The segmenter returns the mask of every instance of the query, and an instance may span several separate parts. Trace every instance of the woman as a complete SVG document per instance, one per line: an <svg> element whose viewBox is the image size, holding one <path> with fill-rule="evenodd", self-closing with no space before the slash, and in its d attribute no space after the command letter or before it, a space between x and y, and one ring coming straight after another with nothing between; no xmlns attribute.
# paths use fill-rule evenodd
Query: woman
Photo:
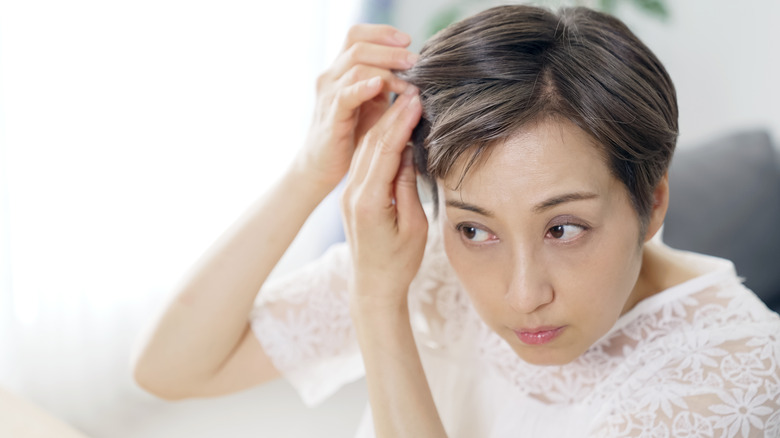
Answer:
<svg viewBox="0 0 780 438"><path fill-rule="evenodd" d="M306 146L284 178L219 240L188 277L146 344L136 364L136 381L151 392L168 399L224 394L285 375L312 404L347 382L366 375L372 415L365 418L359 436L536 436L777 436L780 431L780 320L741 284L730 261L672 250L654 238L663 223L669 196L667 171L677 136L676 96L670 79L657 58L617 19L582 8L552 12L527 6L505 6L484 11L437 34L417 56L405 50L409 38L386 26L353 27L342 54L318 82L319 104ZM265 285L265 279L316 204L341 180L350 169L342 202L348 243L331 248L320 260L287 278ZM414 161L433 187L434 203L426 213L418 198ZM388 92L399 94L388 109Z"/></svg>

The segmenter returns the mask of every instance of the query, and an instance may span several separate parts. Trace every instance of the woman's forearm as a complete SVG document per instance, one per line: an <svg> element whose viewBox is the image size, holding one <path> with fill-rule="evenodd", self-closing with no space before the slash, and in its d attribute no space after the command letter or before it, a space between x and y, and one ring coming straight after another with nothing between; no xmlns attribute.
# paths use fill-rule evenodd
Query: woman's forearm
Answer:
<svg viewBox="0 0 780 438"><path fill-rule="evenodd" d="M447 437L437 412L419 356L413 336L407 306L403 304L390 308L384 305L377 310L375 303L358 303L353 300L351 311L365 365L368 391L376 434L379 438L396 437Z"/></svg>
<svg viewBox="0 0 780 438"><path fill-rule="evenodd" d="M428 221L418 196L415 170L412 153L406 146L422 114L420 99L415 88L411 87L401 95L366 134L350 172L342 199L346 235L352 256L353 272L350 284L350 309L365 365L369 396L377 437L445 437L445 432L432 398L412 333L407 302L408 288L421 265L426 243Z"/></svg>
<svg viewBox="0 0 780 438"><path fill-rule="evenodd" d="M161 394L179 394L212 377L235 348L246 328L248 318L259 290L310 214L330 189L309 180L300 166L294 165L264 196L256 201L208 250L185 277L176 290L174 298L153 329L136 360L135 367L136 380L144 387Z"/></svg>
<svg viewBox="0 0 780 438"><path fill-rule="evenodd" d="M318 77L315 112L310 129L295 165L267 195L256 202L207 252L179 287L174 300L163 315L136 360L135 376L138 383L147 388L164 388L157 395L176 397L183 395L224 393L271 378L275 375L271 359L262 353L249 332L247 320L260 287L292 241L311 212L348 172L357 146L366 133L387 110L390 93L402 93L410 86L392 72L412 67L416 56L405 48L410 44L410 37L387 25L357 25L350 29L342 51L330 67ZM201 390L187 390L201 385Z"/></svg>

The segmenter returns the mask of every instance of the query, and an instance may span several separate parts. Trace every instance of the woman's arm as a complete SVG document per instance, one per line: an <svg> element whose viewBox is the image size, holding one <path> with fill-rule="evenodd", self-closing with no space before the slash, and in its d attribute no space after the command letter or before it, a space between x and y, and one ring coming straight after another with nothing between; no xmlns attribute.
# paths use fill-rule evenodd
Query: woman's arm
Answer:
<svg viewBox="0 0 780 438"><path fill-rule="evenodd" d="M140 386L161 397L170 399L221 394L249 387L274 378L278 374L249 329L248 318L257 294L267 277L314 208L341 180L349 167L357 143L387 108L389 91L402 92L407 84L396 77L390 71L410 68L414 56L405 49L410 38L388 26L362 25L351 30L343 51L330 69L320 76L317 85L318 98L314 119L304 148L285 175L234 224L204 255L178 287L173 300L147 338L135 361L134 376Z"/></svg>
<svg viewBox="0 0 780 438"><path fill-rule="evenodd" d="M447 437L434 403L413 338L408 311L406 307L376 309L371 303L353 304L351 308L366 371L368 392L377 437ZM392 292L405 294L406 290Z"/></svg>
<svg viewBox="0 0 780 438"><path fill-rule="evenodd" d="M410 149L405 146L421 114L421 105L415 89L399 98L366 136L353 166L342 201L349 244L353 255L354 272L350 287L350 308L365 364L369 396L377 437L442 437L446 435L432 398L411 330L407 301L408 288L421 263L427 235L427 219L417 196L416 177Z"/></svg>
<svg viewBox="0 0 780 438"><path fill-rule="evenodd" d="M238 342L243 339L242 344L254 342L256 351L259 347L247 325L247 318L253 306L257 292L308 216L327 193L308 180L308 174L298 166L293 166L273 188L253 205L244 215L213 244L183 280L171 302L149 336L135 364L135 379L143 388L163 398L174 399L197 395L206 392L206 387L237 348ZM257 373L244 376L238 386L257 384L275 378L277 374L267 359L258 354L251 345L244 345L242 357L251 356L259 361Z"/></svg>

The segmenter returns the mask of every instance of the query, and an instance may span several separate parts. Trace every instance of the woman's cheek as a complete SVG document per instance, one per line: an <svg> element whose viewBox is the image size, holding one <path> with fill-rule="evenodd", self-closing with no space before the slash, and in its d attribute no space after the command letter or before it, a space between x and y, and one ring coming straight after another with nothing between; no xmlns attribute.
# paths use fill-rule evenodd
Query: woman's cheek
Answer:
<svg viewBox="0 0 780 438"><path fill-rule="evenodd" d="M476 292L475 286L487 278L489 274L485 270L485 256L484 251L477 251L468 247L461 241L462 239L459 233L450 231L445 234L444 242L445 250L451 265L461 283L468 292Z"/></svg>
<svg viewBox="0 0 780 438"><path fill-rule="evenodd" d="M505 265L510 256L501 256L502 249L498 246L491 246L483 248L470 248L460 240L460 235L456 234L445 240L445 248L452 267L461 284L469 296L474 307L488 325L492 326L492 321L505 307L503 299L506 287L503 281L511 267Z"/></svg>
<svg viewBox="0 0 780 438"><path fill-rule="evenodd" d="M566 258L568 268L565 275L570 276L569 283L575 282L580 285L579 295L588 303L600 309L604 317L618 315L625 299L633 287L636 256L633 245L627 244L633 240L625 238L623 234L613 233L604 235L593 235L589 241L575 252L570 252Z"/></svg>
<svg viewBox="0 0 780 438"><path fill-rule="evenodd" d="M463 285L466 286L474 276L475 273L479 268L480 261L471 254L469 252L460 241L460 237L458 233L453 232L449 232L445 238L444 242L445 246L445 250L451 265Z"/></svg>

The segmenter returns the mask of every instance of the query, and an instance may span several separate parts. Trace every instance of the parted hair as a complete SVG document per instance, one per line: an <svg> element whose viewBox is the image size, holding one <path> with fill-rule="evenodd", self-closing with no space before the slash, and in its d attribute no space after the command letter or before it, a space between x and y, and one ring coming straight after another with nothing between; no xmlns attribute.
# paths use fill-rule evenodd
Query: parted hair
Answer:
<svg viewBox="0 0 780 438"><path fill-rule="evenodd" d="M417 64L400 76L419 88L424 114L411 136L418 170L433 184L434 200L437 200L436 179L447 177L461 157L467 160L460 181L492 145L511 136L525 125L547 116L565 117L589 134L603 149L605 160L613 175L626 186L643 231L652 208L654 189L668 169L678 134L678 112L674 86L662 63L621 21L609 15L581 7L561 9L558 13L532 6L514 5L491 8L450 26L433 36L423 47Z"/></svg>

